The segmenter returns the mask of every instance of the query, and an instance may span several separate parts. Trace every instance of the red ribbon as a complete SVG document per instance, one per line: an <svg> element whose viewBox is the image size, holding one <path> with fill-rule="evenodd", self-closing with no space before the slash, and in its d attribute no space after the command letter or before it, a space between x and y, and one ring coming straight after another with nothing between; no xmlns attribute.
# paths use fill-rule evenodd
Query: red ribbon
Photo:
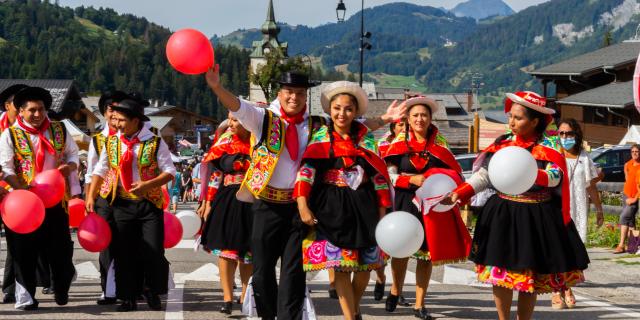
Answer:
<svg viewBox="0 0 640 320"><path fill-rule="evenodd" d="M297 161L298 157L299 143L298 138L298 134L296 126L304 121L304 116L306 108L300 112L292 116L288 116L280 106L281 118L284 119L288 124L285 134L285 145L288 151L290 156L293 161Z"/></svg>
<svg viewBox="0 0 640 320"><path fill-rule="evenodd" d="M39 139L38 148L36 152L36 164L35 168L37 173L42 172L44 164L45 156L45 152L47 152L51 155L55 155L55 150L52 145L50 141L45 137L45 133L48 129L50 125L50 122L48 118L45 119L39 128L33 128L29 126L24 123L21 117L17 117L17 120L21 128L30 134L37 135Z"/></svg>
<svg viewBox="0 0 640 320"><path fill-rule="evenodd" d="M132 182L132 172L133 152L133 148L136 144L140 142L137 136L131 139L127 139L123 133L120 137L120 141L127 146L127 149L123 155L120 161L120 171L121 181L124 188L128 193L130 189Z"/></svg>

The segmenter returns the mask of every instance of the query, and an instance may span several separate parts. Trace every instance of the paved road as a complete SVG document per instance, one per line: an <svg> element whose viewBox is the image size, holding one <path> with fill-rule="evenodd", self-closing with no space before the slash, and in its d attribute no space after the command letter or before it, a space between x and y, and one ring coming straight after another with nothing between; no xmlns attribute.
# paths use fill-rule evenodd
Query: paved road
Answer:
<svg viewBox="0 0 640 320"><path fill-rule="evenodd" d="M72 286L69 305L64 307L55 306L52 296L43 295L38 291L38 298L41 303L37 312L23 312L14 310L12 305L0 305L0 319L218 319L230 318L217 312L223 302L219 282L216 258L202 251L194 252L191 241L184 241L176 248L168 250L167 254L177 287L171 290L166 300L164 311L150 311L144 303L139 304L139 311L123 314L114 312L115 306L96 306L95 301L100 292L97 264L97 254L88 253L76 244L74 263L78 272L78 279ZM553 311L550 307L549 295L540 296L535 315L535 319L640 319L640 258L631 256L620 259L604 249L589 250L593 262L586 274L588 281L575 290L578 295L578 307L573 310ZM475 283L471 263L435 267L426 304L438 319L496 319L490 288ZM319 319L342 319L337 301L329 299L327 293L328 284L326 271L307 275L308 287ZM372 300L373 278L361 306L365 319L413 319L410 307L401 307L393 314L386 313L382 302ZM407 276L406 296L409 301L413 301L415 274L410 271ZM231 318L242 319L238 304ZM4 249L0 259L4 264ZM415 265L411 264L410 270L415 271Z"/></svg>

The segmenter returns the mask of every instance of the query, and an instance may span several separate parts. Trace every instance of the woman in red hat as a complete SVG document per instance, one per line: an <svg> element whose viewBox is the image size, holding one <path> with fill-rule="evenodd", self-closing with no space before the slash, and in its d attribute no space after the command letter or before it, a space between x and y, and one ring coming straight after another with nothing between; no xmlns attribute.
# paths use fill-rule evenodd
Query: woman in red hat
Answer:
<svg viewBox="0 0 640 320"><path fill-rule="evenodd" d="M443 136L439 134L437 127L432 122L433 115L437 112L440 106L436 101L426 97L415 97L404 101L407 108L408 116L404 124L405 131L398 133L395 139L391 142L383 156L387 164L389 174L393 183L395 192L394 210L409 212L415 216L422 224L423 230L425 226L423 214L413 202L417 188L421 187L426 178L433 173L442 173L451 176L455 180L462 181L461 168L448 148L448 144ZM421 319L432 319L424 305L424 301L432 269L432 259L428 247L439 243L428 243L425 238L421 247L412 257L417 260L416 273L416 303L414 307L414 316ZM391 263L393 278L393 283L385 305L385 310L391 313L395 310L401 295L408 262L408 258L392 258ZM444 259L440 259L440 263L456 260L465 260L469 250L463 250L456 256L450 256ZM447 229L447 234L452 235L446 242L453 242L459 239L458 233ZM447 218L455 217L455 213ZM468 232L464 230L468 239Z"/></svg>
<svg viewBox="0 0 640 320"><path fill-rule="evenodd" d="M476 164L479 168L470 179L451 194L443 203L466 202L475 194L491 186L487 168L492 155L506 146L518 146L530 151L538 166L536 183L527 191L519 195L508 195L498 191L487 202L478 217L470 258L475 263L479 281L493 285L494 298L500 320L509 320L513 291L518 291L518 320L532 319L537 294L564 290L584 281L583 271L587 268L589 260L586 250L570 217L569 192L566 163L557 140L549 129L553 121L554 110L546 107L546 99L532 92L507 93L505 110L509 115L509 131L484 150Z"/></svg>

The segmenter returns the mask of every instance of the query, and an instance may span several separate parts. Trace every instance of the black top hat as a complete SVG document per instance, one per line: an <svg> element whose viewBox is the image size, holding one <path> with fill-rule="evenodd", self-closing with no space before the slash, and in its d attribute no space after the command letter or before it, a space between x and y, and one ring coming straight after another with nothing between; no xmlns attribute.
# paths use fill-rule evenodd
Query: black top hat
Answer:
<svg viewBox="0 0 640 320"><path fill-rule="evenodd" d="M26 87L19 91L15 94L13 102L16 107L19 108L23 107L28 101L42 101L46 110L49 110L52 104L52 97L49 91L43 88L39 87Z"/></svg>
<svg viewBox="0 0 640 320"><path fill-rule="evenodd" d="M4 106L6 101L13 96L19 91L23 89L28 87L27 85L23 84L17 84L10 86L1 92L0 93L0 110L5 110Z"/></svg>
<svg viewBox="0 0 640 320"><path fill-rule="evenodd" d="M126 99L131 98L125 92L117 90L113 91L108 91L102 94L99 100L98 104L99 110L101 114L105 114L107 106L113 103L116 103Z"/></svg>
<svg viewBox="0 0 640 320"><path fill-rule="evenodd" d="M112 109L123 112L129 116L140 119L142 121L151 121L144 113L144 107L136 101L131 99L126 99L121 101L116 104L111 106Z"/></svg>
<svg viewBox="0 0 640 320"><path fill-rule="evenodd" d="M283 72L279 81L279 84L284 86L297 87L306 88L313 87L317 85L317 83L310 81L307 75L296 71L289 72Z"/></svg>

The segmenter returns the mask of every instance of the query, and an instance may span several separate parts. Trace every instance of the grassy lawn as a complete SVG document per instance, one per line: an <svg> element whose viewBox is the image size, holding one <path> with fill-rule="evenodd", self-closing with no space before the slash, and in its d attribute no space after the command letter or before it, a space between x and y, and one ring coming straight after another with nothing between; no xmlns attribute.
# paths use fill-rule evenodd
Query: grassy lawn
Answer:
<svg viewBox="0 0 640 320"><path fill-rule="evenodd" d="M377 86L388 87L407 88L413 91L424 92L426 91L426 87L416 79L412 76L408 76L392 75L381 73L368 73L367 75L373 78L377 81Z"/></svg>
<svg viewBox="0 0 640 320"><path fill-rule="evenodd" d="M87 19L76 17L75 18L79 23L85 27L88 32L90 36L97 38L100 37L105 36L112 40L115 40L116 38L115 34L111 31L102 27L97 25L91 21Z"/></svg>
<svg viewBox="0 0 640 320"><path fill-rule="evenodd" d="M5 39L1 37L0 38L0 46L1 46L7 43L8 41Z"/></svg>

